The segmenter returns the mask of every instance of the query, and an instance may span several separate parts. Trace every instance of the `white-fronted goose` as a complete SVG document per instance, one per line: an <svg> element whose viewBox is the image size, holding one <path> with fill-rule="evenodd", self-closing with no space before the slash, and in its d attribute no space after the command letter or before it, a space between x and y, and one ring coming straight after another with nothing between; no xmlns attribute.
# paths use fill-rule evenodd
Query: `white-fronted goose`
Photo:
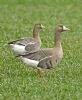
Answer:
<svg viewBox="0 0 82 100"><path fill-rule="evenodd" d="M12 41L8 43L15 53L16 52L18 54L24 54L25 52L29 53L34 52L40 49L41 45L41 40L38 32L40 28L41 29L45 27L40 23L38 23L34 25L33 32L33 37L29 37L23 38L16 40Z"/></svg>
<svg viewBox="0 0 82 100"><path fill-rule="evenodd" d="M52 48L43 48L39 50L36 52L24 55L19 55L22 59L24 62L25 63L29 64L33 66L36 66L34 67L38 69L38 74L41 74L42 70L46 68L50 69L52 67L55 65L57 65L61 60L63 56L63 52L61 43L60 34L60 33L64 31L66 31L70 30L63 25L57 25L55 28L55 35L54 44L55 42L54 46L56 47Z"/></svg>

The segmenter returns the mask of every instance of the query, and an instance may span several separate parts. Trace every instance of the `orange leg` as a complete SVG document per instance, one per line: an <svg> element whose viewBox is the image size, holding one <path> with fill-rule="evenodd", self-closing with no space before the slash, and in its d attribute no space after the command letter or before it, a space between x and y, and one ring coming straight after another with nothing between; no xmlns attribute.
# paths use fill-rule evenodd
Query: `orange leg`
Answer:
<svg viewBox="0 0 82 100"><path fill-rule="evenodd" d="M38 69L38 74L40 77L43 76L44 72L44 70L40 69Z"/></svg>
<svg viewBox="0 0 82 100"><path fill-rule="evenodd" d="M42 72L42 75L44 75L44 70L40 71Z"/></svg>

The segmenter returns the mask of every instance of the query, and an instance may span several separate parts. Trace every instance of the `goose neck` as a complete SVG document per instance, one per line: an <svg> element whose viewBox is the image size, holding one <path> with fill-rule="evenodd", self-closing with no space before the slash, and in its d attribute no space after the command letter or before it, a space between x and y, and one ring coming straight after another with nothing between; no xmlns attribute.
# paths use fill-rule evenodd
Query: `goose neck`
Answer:
<svg viewBox="0 0 82 100"><path fill-rule="evenodd" d="M37 30L36 25L33 30L33 36L34 38L38 38L39 37L38 28Z"/></svg>
<svg viewBox="0 0 82 100"><path fill-rule="evenodd" d="M55 42L54 40L55 44L55 47L61 47L61 43L60 32L55 32Z"/></svg>

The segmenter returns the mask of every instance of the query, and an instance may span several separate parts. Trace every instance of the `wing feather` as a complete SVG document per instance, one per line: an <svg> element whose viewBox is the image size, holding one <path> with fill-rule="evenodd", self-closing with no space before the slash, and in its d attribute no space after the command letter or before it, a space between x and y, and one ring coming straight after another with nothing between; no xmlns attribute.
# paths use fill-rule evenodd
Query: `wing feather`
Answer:
<svg viewBox="0 0 82 100"><path fill-rule="evenodd" d="M29 59L34 60L40 61L42 59L48 56L51 56L52 54L52 49L50 48L46 49L41 49L36 52L31 53L23 55L18 55L21 56L22 56Z"/></svg>
<svg viewBox="0 0 82 100"><path fill-rule="evenodd" d="M40 60L38 66L38 67L43 68L47 68L48 69L52 68L55 63L52 56L48 56L50 57L46 57Z"/></svg>

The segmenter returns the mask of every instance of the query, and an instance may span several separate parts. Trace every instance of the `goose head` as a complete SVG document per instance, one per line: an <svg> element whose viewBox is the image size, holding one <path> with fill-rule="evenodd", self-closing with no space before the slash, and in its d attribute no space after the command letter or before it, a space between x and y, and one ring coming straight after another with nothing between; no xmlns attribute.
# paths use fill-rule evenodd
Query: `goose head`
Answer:
<svg viewBox="0 0 82 100"><path fill-rule="evenodd" d="M60 24L58 25L57 25L55 29L57 33L58 32L69 31L70 29L65 26L61 24Z"/></svg>
<svg viewBox="0 0 82 100"><path fill-rule="evenodd" d="M35 24L35 27L38 29L46 28L40 23L36 23L38 24Z"/></svg>

